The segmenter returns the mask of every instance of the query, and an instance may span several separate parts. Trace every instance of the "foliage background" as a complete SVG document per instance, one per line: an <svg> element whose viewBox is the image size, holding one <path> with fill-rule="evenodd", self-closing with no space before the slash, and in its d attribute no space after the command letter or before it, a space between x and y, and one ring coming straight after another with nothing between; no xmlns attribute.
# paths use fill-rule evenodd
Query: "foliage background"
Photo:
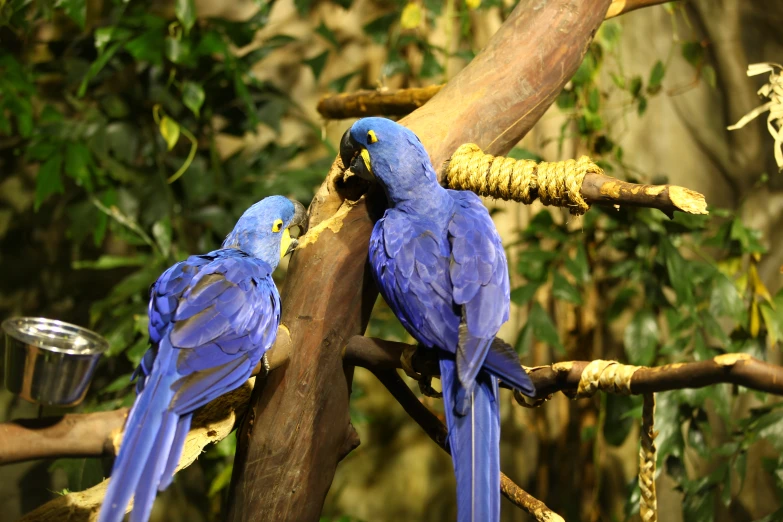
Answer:
<svg viewBox="0 0 783 522"><path fill-rule="evenodd" d="M0 313L50 316L96 328L112 342L81 412L113 408L133 400L128 377L146 347L146 288L165 267L191 253L214 249L246 206L268 194L281 193L308 202L334 157L336 142L351 121L323 122L314 110L319 95L362 88L415 86L443 82L458 72L486 42L514 6L514 2L307 1L249 2L77 0L0 0L0 266ZM780 58L783 38L775 28L783 19L783 8L772 0L696 0L638 11L603 25L583 64L554 106L512 154L554 160L589 153L614 176L657 184L669 180L703 192L715 207L710 218L668 219L653 210L594 209L578 220L556 211L488 201L508 249L514 290L512 317L500 335L516 345L527 366L572 359L617 358L637 365L696 360L738 350L778 363L783 311L779 286L781 217L780 178L772 164L771 142L760 122L732 135L722 130L756 104L754 80L743 77L747 63ZM658 397L661 520L781 520L783 413L774 399L728 385L703 390L662 393ZM610 396L572 402L559 395L537 411L518 408L508 395L503 405L503 469L569 521L624 520L634 515L639 400ZM325 520L450 520L455 516L450 462L366 372L357 370L352 413L363 442L340 466L323 514ZM88 488L109 472L110 463L96 459L63 459L53 462L27 463L0 468L0 500L12 520L63 491ZM209 450L158 500L153 516L160 520L220 520L235 444L232 436ZM408 337L381 302L370 326L371 335L401 339ZM37 410L3 391L0 409L4 418L35 416ZM527 520L525 515L504 502L504 520ZM433 410L440 411L439 401L422 398Z"/></svg>

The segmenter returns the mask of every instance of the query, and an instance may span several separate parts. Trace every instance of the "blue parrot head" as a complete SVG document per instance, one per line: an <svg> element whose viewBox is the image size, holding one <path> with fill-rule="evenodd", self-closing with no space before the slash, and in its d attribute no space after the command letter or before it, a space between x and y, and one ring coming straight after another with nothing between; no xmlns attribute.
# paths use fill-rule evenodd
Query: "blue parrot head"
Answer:
<svg viewBox="0 0 783 522"><path fill-rule="evenodd" d="M438 184L436 176L427 153L417 136L404 126L385 118L371 117L358 120L344 133L340 146L340 155L344 166L363 179L376 180L382 185L391 203L395 203L425 195L422 190Z"/></svg>
<svg viewBox="0 0 783 522"><path fill-rule="evenodd" d="M223 243L223 248L236 248L268 263L274 269L278 264L280 259L295 249L298 242L290 236L289 228L296 226L303 232L306 227L307 217L306 211L302 204L282 196L270 196L256 203L245 211Z"/></svg>

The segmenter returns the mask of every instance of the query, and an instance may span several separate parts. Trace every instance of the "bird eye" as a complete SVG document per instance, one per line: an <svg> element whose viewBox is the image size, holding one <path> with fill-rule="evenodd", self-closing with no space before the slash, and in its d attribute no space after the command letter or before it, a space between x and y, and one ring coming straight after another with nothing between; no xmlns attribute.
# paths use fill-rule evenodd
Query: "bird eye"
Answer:
<svg viewBox="0 0 783 522"><path fill-rule="evenodd" d="M272 232L277 233L281 231L283 225L283 221L281 219L277 219L273 224L272 228Z"/></svg>
<svg viewBox="0 0 783 522"><path fill-rule="evenodd" d="M367 140L369 144L372 144L378 142L378 139L376 135L373 130L370 130L367 135Z"/></svg>

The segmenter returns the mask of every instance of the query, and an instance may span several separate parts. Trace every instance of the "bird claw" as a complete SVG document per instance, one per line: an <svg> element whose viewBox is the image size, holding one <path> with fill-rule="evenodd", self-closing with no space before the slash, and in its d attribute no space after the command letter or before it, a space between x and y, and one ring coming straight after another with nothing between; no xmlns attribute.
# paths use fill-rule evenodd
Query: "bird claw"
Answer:
<svg viewBox="0 0 783 522"><path fill-rule="evenodd" d="M425 396L435 398L442 398L442 393L434 389L431 385L432 377L423 375L413 369L413 357L415 356L418 346L410 346L405 348L400 358L402 368L409 377L417 381L421 393Z"/></svg>
<svg viewBox="0 0 783 522"><path fill-rule="evenodd" d="M442 398L442 392L439 392L431 386L432 378L428 376L426 377L422 377L422 379L418 380L419 389L424 396L434 398Z"/></svg>
<svg viewBox="0 0 783 522"><path fill-rule="evenodd" d="M417 347L411 345L405 348L402 353L400 359L401 364L402 368L409 377L417 381L421 382L425 377L420 373L416 372L413 368L413 363L412 359L416 352Z"/></svg>
<svg viewBox="0 0 783 522"><path fill-rule="evenodd" d="M269 374L270 370L270 365L268 361L267 355L265 352L262 357L262 362L265 374L265 378Z"/></svg>

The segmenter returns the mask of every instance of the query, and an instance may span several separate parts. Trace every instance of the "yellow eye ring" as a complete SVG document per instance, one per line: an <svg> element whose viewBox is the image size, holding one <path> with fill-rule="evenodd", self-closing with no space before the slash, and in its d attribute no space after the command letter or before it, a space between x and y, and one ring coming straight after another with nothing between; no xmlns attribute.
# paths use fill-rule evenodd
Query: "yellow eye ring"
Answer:
<svg viewBox="0 0 783 522"><path fill-rule="evenodd" d="M280 232L282 228L283 224L283 220L282 219L278 219L273 223L272 230L275 234L276 233Z"/></svg>
<svg viewBox="0 0 783 522"><path fill-rule="evenodd" d="M367 140L370 145L379 141L376 135L373 130L369 130L367 136Z"/></svg>

